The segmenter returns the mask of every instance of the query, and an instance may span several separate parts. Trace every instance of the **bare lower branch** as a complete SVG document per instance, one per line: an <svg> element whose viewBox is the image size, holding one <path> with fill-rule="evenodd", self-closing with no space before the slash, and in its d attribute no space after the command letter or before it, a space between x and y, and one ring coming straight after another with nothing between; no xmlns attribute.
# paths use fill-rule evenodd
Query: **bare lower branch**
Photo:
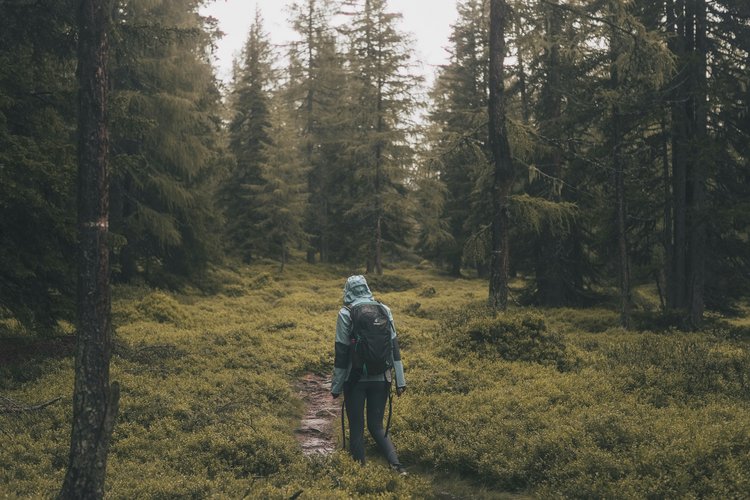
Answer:
<svg viewBox="0 0 750 500"><path fill-rule="evenodd" d="M4 396L0 396L0 413L20 413L40 410L61 400L62 396L57 397L41 403L33 405L24 405Z"/></svg>

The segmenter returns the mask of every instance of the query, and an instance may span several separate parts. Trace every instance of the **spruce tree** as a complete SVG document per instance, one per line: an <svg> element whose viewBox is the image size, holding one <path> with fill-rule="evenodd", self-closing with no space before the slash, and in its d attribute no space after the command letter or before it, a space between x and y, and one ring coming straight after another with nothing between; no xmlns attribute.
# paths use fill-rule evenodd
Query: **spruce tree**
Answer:
<svg viewBox="0 0 750 500"><path fill-rule="evenodd" d="M37 2L0 2L0 317L16 318L28 331L38 334L52 334L58 330L58 320L74 321L75 269L69 264L75 261L75 127L76 9L72 1L41 1Z"/></svg>
<svg viewBox="0 0 750 500"><path fill-rule="evenodd" d="M750 294L750 255L750 243L745 236L750 228L750 171L747 167L750 156L750 73L748 69L748 55L750 51L750 9L741 2L725 0L707 5L707 18L710 40L708 44L711 79L707 83L711 109L708 127L711 141L701 156L713 159L707 186L708 210L705 298L707 308L729 311L736 309L737 299Z"/></svg>
<svg viewBox="0 0 750 500"><path fill-rule="evenodd" d="M337 207L339 186L335 182L337 171L343 170L341 137L345 134L344 123L341 113L344 102L344 89L347 81L343 58L339 52L335 33L332 23L334 8L330 0L306 0L292 5L292 26L300 39L291 45L290 56L291 64L288 87L286 91L287 99L295 104L294 118L301 131L299 146L308 171L307 178L307 190L309 197L304 224L306 232L310 235L310 244L307 249L307 260L314 263L316 253L321 261L329 261L335 251L332 247L336 239L334 214L340 211Z"/></svg>
<svg viewBox="0 0 750 500"><path fill-rule="evenodd" d="M349 240L349 254L366 257L367 269L381 275L383 271L383 255L385 251L397 251L404 246L412 224L406 215L410 213L406 184L406 178L413 161L413 153L409 141L409 116L415 103L412 92L419 79L409 72L410 53L406 37L397 31L396 22L401 15L389 12L386 0L345 0L344 5L350 20L345 31L348 41L348 62L351 73L349 104L350 132L346 139L346 152L350 167L347 175L350 203L344 215L354 228L354 239Z"/></svg>
<svg viewBox="0 0 750 500"><path fill-rule="evenodd" d="M213 202L216 177L222 155L220 139L220 97L209 58L209 48L215 36L211 23L196 12L201 2L194 0L180 0L173 2L138 3L129 2L120 4L115 21L116 48L113 60L113 141L112 223L116 246L115 276L120 280L127 281L140 274L157 284L177 284L181 278L196 276L218 252L214 230L220 220Z"/></svg>
<svg viewBox="0 0 750 500"><path fill-rule="evenodd" d="M263 235L263 241L259 246L259 251L263 254L276 259L280 262L282 273L289 258L291 248L305 247L307 243L307 235L303 229L304 216L307 211L308 194L307 167L304 156L298 147L301 139L299 130L295 127L290 103L284 99L285 95L280 92L272 103L271 112L272 126L269 131L274 139L273 144L266 147L265 153L267 160L261 167L262 183L254 187L253 198L257 204L256 215L257 221L254 228L257 234Z"/></svg>
<svg viewBox="0 0 750 500"><path fill-rule="evenodd" d="M234 163L222 185L221 196L230 248L232 252L237 253L244 261L250 261L258 250L264 237L256 232L258 202L254 196L263 184L262 167L268 160L266 148L272 141L269 131L271 125L270 110L270 88L273 78L271 63L271 47L264 29L261 14L257 11L242 54L242 62L239 66L232 87L232 116L229 126L229 148L234 157Z"/></svg>
<svg viewBox="0 0 750 500"><path fill-rule="evenodd" d="M489 223L488 212L481 209L482 198L471 195L480 184L489 153L487 145L488 41L488 26L489 2L485 0L468 0L458 5L458 20L452 28L449 50L451 54L449 63L440 68L431 95L433 106L428 118L431 125L428 137L430 146L426 154L426 169L434 171L436 175L426 175L420 187L424 215L432 213L435 208L442 207L440 217L444 223L433 218L421 220L421 248L446 261L452 275L459 276L466 259L465 248L471 237L481 232L483 226ZM443 224L450 233L450 239L440 236ZM436 181L443 185L443 190L431 185ZM434 191L430 197L423 189ZM430 246L424 245L434 239ZM475 203L466 203L473 199Z"/></svg>

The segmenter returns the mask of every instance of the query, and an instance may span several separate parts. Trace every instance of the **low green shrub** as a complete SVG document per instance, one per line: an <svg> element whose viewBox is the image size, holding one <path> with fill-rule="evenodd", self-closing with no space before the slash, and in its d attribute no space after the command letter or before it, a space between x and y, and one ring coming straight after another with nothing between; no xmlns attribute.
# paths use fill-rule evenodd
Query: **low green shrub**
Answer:
<svg viewBox="0 0 750 500"><path fill-rule="evenodd" d="M612 328L616 328L620 326L619 314L615 311L601 308L556 308L552 309L545 309L543 312L547 324L563 331L577 332L600 333L604 332Z"/></svg>
<svg viewBox="0 0 750 500"><path fill-rule="evenodd" d="M417 284L407 278L398 275L390 274L384 274L382 275L367 275L366 279L370 288L375 295L383 293L394 292L401 292L415 288Z"/></svg>
<svg viewBox="0 0 750 500"><path fill-rule="evenodd" d="M719 338L742 341L750 341L750 325L746 324L735 324L725 321L720 321L715 324L710 326L710 332Z"/></svg>
<svg viewBox="0 0 750 500"><path fill-rule="evenodd" d="M634 397L624 397L609 388L606 380L586 380L595 387L595 397L585 400L566 396L573 387L582 387L584 375L571 373L554 379L540 374L522 382L500 377L496 384L478 388L466 394L413 395L409 400L400 400L394 428L394 437L405 460L430 463L438 471L455 471L477 478L493 489L507 491L530 491L539 498L599 498L690 497L735 498L744 496L750 481L749 422L742 407L718 405L696 408L677 407L664 409L641 403Z"/></svg>
<svg viewBox="0 0 750 500"><path fill-rule="evenodd" d="M619 343L606 346L602 349L607 357L608 368L627 391L638 391L644 394L652 401L664 404L674 401L689 401L715 395L723 395L750 401L750 349L744 344L719 343L704 337L676 333L667 335L651 334L641 334Z"/></svg>
<svg viewBox="0 0 750 500"><path fill-rule="evenodd" d="M403 312L411 316L419 318L431 318L435 315L433 313L423 308L421 302L412 302L403 307Z"/></svg>
<svg viewBox="0 0 750 500"><path fill-rule="evenodd" d="M263 272L253 277L247 285L249 289L254 290L260 290L267 287L275 282L274 278L271 274L267 272Z"/></svg>
<svg viewBox="0 0 750 500"><path fill-rule="evenodd" d="M142 298L135 306L137 310L144 318L161 323L171 323L178 326L188 326L190 323L188 316L179 303L170 295L164 292L158 291L154 291Z"/></svg>
<svg viewBox="0 0 750 500"><path fill-rule="evenodd" d="M469 319L452 334L450 352L453 357L461 356L463 350L468 349L482 356L498 357L510 361L523 361L555 366L561 370L570 369L574 363L567 354L563 337L555 332L548 331L542 317L537 314L511 311L492 316L480 316Z"/></svg>

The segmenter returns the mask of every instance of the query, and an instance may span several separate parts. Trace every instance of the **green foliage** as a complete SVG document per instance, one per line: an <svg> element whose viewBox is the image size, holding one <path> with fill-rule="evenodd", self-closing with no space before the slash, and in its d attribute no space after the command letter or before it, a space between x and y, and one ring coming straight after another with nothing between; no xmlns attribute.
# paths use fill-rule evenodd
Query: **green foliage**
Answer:
<svg viewBox="0 0 750 500"><path fill-rule="evenodd" d="M412 228L411 220L412 204L408 189L409 177L414 154L410 137L414 130L409 118L417 104L414 93L420 78L411 72L411 54L406 35L399 31L398 20L402 15L392 11L385 0L344 0L342 9L351 19L341 29L347 46L346 59L349 68L343 117L346 132L343 151L346 168L341 173L343 182L336 186L341 195L339 234L343 236L338 246L344 260L361 264L365 259L368 270L382 271L382 257L386 254L403 254Z"/></svg>
<svg viewBox="0 0 750 500"><path fill-rule="evenodd" d="M749 353L747 342L730 336L726 327L703 333L631 333L607 327L618 315L610 309L519 309L493 317L485 306L483 281L448 278L433 271L399 268L397 276L412 283L407 290L373 290L394 312L410 390L394 401L392 435L401 460L410 466L410 477L396 476L370 448L364 469L340 451L330 456L305 458L293 437L302 407L293 383L306 371L331 372L333 331L347 269L291 263L282 275L273 261L212 271L236 294L178 294L130 286L116 287L113 305L117 330L111 377L122 386L121 406L108 462L108 497L289 497L301 491L302 498L431 498L446 496L496 499L504 490L539 497L742 497L750 482ZM62 479L69 446L70 409L65 399L40 411L18 414L0 413L0 435L10 437L0 449L0 484L7 495L25 497L53 497ZM71 392L73 384L73 359L59 349L59 356L29 358L0 368L1 395L30 406ZM403 311L417 303L426 314L408 314ZM463 481L442 480L458 473Z"/></svg>
<svg viewBox="0 0 750 500"><path fill-rule="evenodd" d="M76 281L71 263L75 261L75 178L76 172L75 145L75 23L73 2L1 2L0 7L0 318L11 318L20 321L24 330L35 335L50 335L59 332L58 321L74 318L73 300Z"/></svg>
<svg viewBox="0 0 750 500"><path fill-rule="evenodd" d="M566 352L566 347L560 334L548 331L542 315L509 311L495 316L489 315L467 318L465 323L453 324L453 329L449 330L451 346L449 353L456 360L466 351L472 351L484 357L501 358L510 361L525 361L555 366L561 370L571 369L572 362Z"/></svg>
<svg viewBox="0 0 750 500"><path fill-rule="evenodd" d="M198 278L205 272L209 261L216 259L221 247L218 242L220 219L214 200L217 180L227 161L220 133L220 96L206 50L216 35L209 21L197 15L198 3L191 0L181 0L174 2L121 2L115 15L111 63L112 94L111 99L111 186L110 225L113 236L113 278L121 282L129 282L142 277L155 286L180 287L188 280Z"/></svg>
<svg viewBox="0 0 750 500"><path fill-rule="evenodd" d="M599 308L556 308L545 311L545 316L548 322L563 331L597 333L620 327L619 316L615 310Z"/></svg>
<svg viewBox="0 0 750 500"><path fill-rule="evenodd" d="M724 395L733 399L746 400L750 397L750 352L745 345L729 342L717 342L711 339L691 338L681 334L660 335L645 334L602 350L611 369L621 374L620 380L626 391L636 391L656 404L661 405L674 401L689 402L695 399L709 398Z"/></svg>
<svg viewBox="0 0 750 500"><path fill-rule="evenodd" d="M229 126L229 149L235 160L221 186L220 195L226 221L226 229L230 251L248 262L254 258L266 237L256 228L262 218L256 211L261 207L257 195L264 190L263 167L268 161L268 147L275 140L270 136L271 119L270 112L271 100L270 87L273 77L271 65L272 52L260 13L256 11L256 17L251 27L243 50L241 63L237 64L232 85L231 106L231 122ZM270 186L271 191L276 186Z"/></svg>
<svg viewBox="0 0 750 500"><path fill-rule="evenodd" d="M367 278L368 284L373 292L374 293L380 293L397 292L409 290L414 288L418 285L408 278L396 274L392 274L377 275L368 275Z"/></svg>
<svg viewBox="0 0 750 500"><path fill-rule="evenodd" d="M578 207L573 203L565 202L555 202L523 194L512 197L510 209L517 224L529 231L539 233L545 228L550 228L547 234L557 238L565 236L571 231L570 227L574 225Z"/></svg>
<svg viewBox="0 0 750 500"><path fill-rule="evenodd" d="M182 310L178 302L171 296L163 292L152 292L136 303L135 307L141 317L161 323L171 323L177 325L185 325L189 323L186 312Z"/></svg>

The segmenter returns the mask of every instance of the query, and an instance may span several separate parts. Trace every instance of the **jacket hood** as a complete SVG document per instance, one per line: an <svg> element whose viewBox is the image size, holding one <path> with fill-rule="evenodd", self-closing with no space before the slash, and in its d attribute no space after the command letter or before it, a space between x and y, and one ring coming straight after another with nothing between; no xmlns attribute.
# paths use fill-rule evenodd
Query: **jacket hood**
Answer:
<svg viewBox="0 0 750 500"><path fill-rule="evenodd" d="M354 301L364 299L373 300L373 296L371 292L364 276L360 275L349 276L346 282L344 289L343 302L346 305L353 303Z"/></svg>

